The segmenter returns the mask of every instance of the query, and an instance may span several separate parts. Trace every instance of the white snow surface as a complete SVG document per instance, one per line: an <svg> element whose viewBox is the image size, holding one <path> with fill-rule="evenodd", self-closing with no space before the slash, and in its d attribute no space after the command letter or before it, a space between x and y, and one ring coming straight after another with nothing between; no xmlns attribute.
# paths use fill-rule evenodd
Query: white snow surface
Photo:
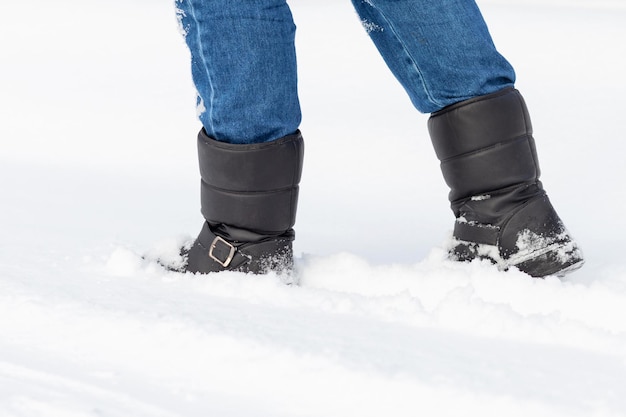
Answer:
<svg viewBox="0 0 626 417"><path fill-rule="evenodd" d="M428 116L418 114L379 57L347 1L299 0L290 2L297 23L303 124L307 150L295 244L299 285L285 285L280 277L226 273L204 277L166 272L140 255L165 251L186 237L194 237L201 225L195 139L198 128L187 51L176 24L173 1L53 1L4 1L0 6L0 413L5 417L381 416L626 416L626 260L623 255L625 216L623 123L626 63L626 9L624 1L479 1L498 48L517 68L518 84L531 109L545 185L559 213L584 250L587 262L583 269L565 278L533 279L517 271L502 272L482 263L458 264L445 260L444 246L454 226L444 183L424 125Z"/></svg>

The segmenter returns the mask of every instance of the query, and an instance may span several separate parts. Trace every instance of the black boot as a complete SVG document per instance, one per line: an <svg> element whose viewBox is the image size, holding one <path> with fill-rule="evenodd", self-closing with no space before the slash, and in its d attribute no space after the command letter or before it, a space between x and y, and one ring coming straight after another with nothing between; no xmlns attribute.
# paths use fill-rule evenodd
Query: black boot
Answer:
<svg viewBox="0 0 626 417"><path fill-rule="evenodd" d="M451 189L449 197L456 220L453 235L453 247L450 252L451 259L467 261L477 258L491 260L503 269L514 266L532 276L562 275L583 265L582 254L553 208L539 180L540 173L530 119L524 100L517 90L511 88L458 103L431 115L428 124L431 137L446 182Z"/></svg>
<svg viewBox="0 0 626 417"><path fill-rule="evenodd" d="M198 237L192 246L183 250L183 256L187 259L182 271L205 273L228 270L260 274L272 271L280 273L290 271L293 265L292 243L295 237L293 227L295 223L299 184L302 170L304 146L300 131L272 142L245 145L231 144L217 141L210 138L203 129L198 136L198 149L201 178L201 211L206 221Z"/></svg>

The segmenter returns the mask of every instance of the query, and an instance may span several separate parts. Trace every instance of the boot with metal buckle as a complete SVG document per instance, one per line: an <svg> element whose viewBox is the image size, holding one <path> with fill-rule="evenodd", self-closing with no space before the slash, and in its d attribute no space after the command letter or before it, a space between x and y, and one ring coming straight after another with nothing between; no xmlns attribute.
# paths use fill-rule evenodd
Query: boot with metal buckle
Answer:
<svg viewBox="0 0 626 417"><path fill-rule="evenodd" d="M271 142L243 145L220 142L210 138L203 129L198 136L198 149L201 178L201 211L206 221L196 240L188 247L182 249L181 253L184 259L184 267L177 269L183 272L202 273L225 271L235 271L262 274L272 271L281 273L290 271L293 266L293 256L292 243L295 237L293 227L295 223L299 186L302 171L304 144L300 131Z"/></svg>

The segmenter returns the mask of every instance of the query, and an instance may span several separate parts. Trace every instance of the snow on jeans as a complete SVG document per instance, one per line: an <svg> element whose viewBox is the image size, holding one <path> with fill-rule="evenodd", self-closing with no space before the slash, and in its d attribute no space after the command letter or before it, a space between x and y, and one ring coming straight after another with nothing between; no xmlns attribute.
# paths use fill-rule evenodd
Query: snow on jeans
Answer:
<svg viewBox="0 0 626 417"><path fill-rule="evenodd" d="M292 133L299 128L301 113L297 92L297 71L294 41L295 27L290 9L285 0L176 0L178 19L192 57L192 75L198 94L198 109L199 117L208 135L218 140L233 143L251 143L271 141ZM514 70L504 57L497 52L479 9L473 0L351 0L363 25L390 69L405 89L416 108L425 113L437 111L448 105L477 96L491 93L513 85L515 78Z"/></svg>

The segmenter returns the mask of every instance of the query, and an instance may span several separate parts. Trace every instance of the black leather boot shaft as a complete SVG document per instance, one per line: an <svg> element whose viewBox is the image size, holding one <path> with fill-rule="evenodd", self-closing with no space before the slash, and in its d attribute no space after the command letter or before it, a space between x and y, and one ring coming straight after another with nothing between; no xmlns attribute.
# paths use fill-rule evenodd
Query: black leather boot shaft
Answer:
<svg viewBox="0 0 626 417"><path fill-rule="evenodd" d="M202 129L198 136L198 150L201 180L201 210L204 217L209 223L222 224L263 233L281 234L295 224L298 195L303 163L304 144L300 131L275 141L263 143L244 145L220 142L209 137Z"/></svg>
<svg viewBox="0 0 626 417"><path fill-rule="evenodd" d="M451 257L458 260L489 259L505 269L513 265L535 277L556 274L582 264L582 256L551 204L539 180L540 172L530 117L523 98L517 90L511 88L458 103L431 115L428 125L435 152L440 160L443 176L451 191L449 197L456 220L453 236L456 242L451 251Z"/></svg>
<svg viewBox="0 0 626 417"><path fill-rule="evenodd" d="M516 89L506 89L499 92L465 101L448 107L432 115L428 124L435 151L440 161L444 179L451 190L449 196L452 210L457 218L462 218L466 223L456 227L463 229L468 224L493 224L501 221L503 214L535 197L545 195L539 178L540 171L530 118L524 100Z"/></svg>
<svg viewBox="0 0 626 417"><path fill-rule="evenodd" d="M469 197L523 183L532 183L538 180L540 172L530 118L523 99L517 90L507 89L499 92L458 103L431 115L428 124L430 134L436 154L441 162L441 167L444 178L451 190L449 197L452 202Z"/></svg>

